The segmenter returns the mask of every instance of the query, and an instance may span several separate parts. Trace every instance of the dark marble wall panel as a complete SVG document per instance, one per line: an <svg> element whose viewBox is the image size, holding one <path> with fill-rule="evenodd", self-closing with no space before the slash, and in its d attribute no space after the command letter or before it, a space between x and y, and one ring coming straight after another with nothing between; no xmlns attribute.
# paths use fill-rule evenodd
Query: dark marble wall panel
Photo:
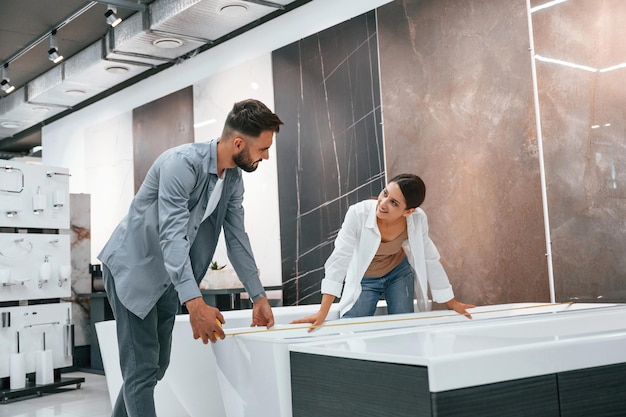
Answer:
<svg viewBox="0 0 626 417"><path fill-rule="evenodd" d="M190 143L194 141L193 119L193 88L190 86L137 108L133 110L133 130L134 176L135 192L137 192L143 181L148 170L154 161L161 153L170 148L185 143Z"/></svg>
<svg viewBox="0 0 626 417"><path fill-rule="evenodd" d="M557 300L610 301L626 302L626 220L626 143L624 139L626 128L626 68L607 69L626 62L626 2L616 1L572 0L532 13L537 70L537 80L544 147L556 293ZM533 0L533 6L545 2ZM558 62L546 62L547 58Z"/></svg>
<svg viewBox="0 0 626 417"><path fill-rule="evenodd" d="M370 12L275 51L273 57L275 109L285 123L276 139L277 152L283 276L283 305L315 303L320 302L320 282L323 276L323 265L333 248L333 243L349 205L377 195L384 184L384 168L375 12Z"/></svg>
<svg viewBox="0 0 626 417"><path fill-rule="evenodd" d="M441 253L442 259L458 298L478 304L549 300L548 269L546 259L537 142L535 125L526 5L524 0L506 1L488 0L403 0L390 3L378 9L381 80L385 144L388 175L409 171L422 176L427 186L427 196L423 207L429 216L430 234Z"/></svg>

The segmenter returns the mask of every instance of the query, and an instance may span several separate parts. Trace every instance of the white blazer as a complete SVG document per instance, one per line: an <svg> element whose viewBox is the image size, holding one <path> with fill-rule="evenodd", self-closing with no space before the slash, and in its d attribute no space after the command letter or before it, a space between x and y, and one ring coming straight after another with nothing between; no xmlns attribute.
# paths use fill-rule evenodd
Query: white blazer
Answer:
<svg viewBox="0 0 626 417"><path fill-rule="evenodd" d="M339 304L340 316L350 310L360 296L362 279L377 251L382 238L376 222L376 200L365 200L349 207L342 226L335 241L335 248L325 264L325 276L321 283L321 292L341 298ZM416 311L428 311L432 307L428 297L428 285L435 302L444 303L452 299L454 295L451 285L440 261L440 256L436 247L428 235L427 216L421 208L417 208L407 219L408 242L404 242L403 247L409 261L415 272L415 283Z"/></svg>

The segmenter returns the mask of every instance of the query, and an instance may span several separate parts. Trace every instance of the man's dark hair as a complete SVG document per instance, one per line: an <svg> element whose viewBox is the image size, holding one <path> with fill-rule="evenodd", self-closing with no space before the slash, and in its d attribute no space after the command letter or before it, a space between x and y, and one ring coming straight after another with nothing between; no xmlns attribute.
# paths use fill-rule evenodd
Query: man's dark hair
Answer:
<svg viewBox="0 0 626 417"><path fill-rule="evenodd" d="M251 137L259 137L263 131L268 131L279 132L280 127L283 123L276 114L260 101L253 99L248 99L236 103L226 118L223 135L228 137L232 135L235 131Z"/></svg>
<svg viewBox="0 0 626 417"><path fill-rule="evenodd" d="M407 209L417 208L422 204L425 198L426 188L422 179L418 175L404 173L406 174L400 174L392 178L389 182L393 182L398 185L405 199L406 203Z"/></svg>

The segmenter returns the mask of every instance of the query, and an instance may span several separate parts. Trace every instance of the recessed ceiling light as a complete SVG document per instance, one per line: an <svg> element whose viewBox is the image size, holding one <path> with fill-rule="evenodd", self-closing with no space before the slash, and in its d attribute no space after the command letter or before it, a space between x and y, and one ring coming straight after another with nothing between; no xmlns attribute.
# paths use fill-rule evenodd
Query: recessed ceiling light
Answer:
<svg viewBox="0 0 626 417"><path fill-rule="evenodd" d="M70 90L66 90L65 93L72 96L78 96L86 94L87 93L83 90L76 89L72 89Z"/></svg>
<svg viewBox="0 0 626 417"><path fill-rule="evenodd" d="M43 106L36 106L38 107L33 107L31 110L35 112L40 112L42 113L51 111L51 108Z"/></svg>
<svg viewBox="0 0 626 417"><path fill-rule="evenodd" d="M113 74L121 74L125 73L129 71L129 68L128 68L124 66L110 66L106 68L106 70L107 72Z"/></svg>
<svg viewBox="0 0 626 417"><path fill-rule="evenodd" d="M238 4L231 4L225 6L220 9L220 13L224 15L234 17L238 17L243 15L247 12L248 8L244 5Z"/></svg>
<svg viewBox="0 0 626 417"><path fill-rule="evenodd" d="M1 126L8 129L14 129L22 127L22 123L21 123L17 121L4 121L0 123L0 127Z"/></svg>
<svg viewBox="0 0 626 417"><path fill-rule="evenodd" d="M153 41L153 45L159 48L166 49L171 49L179 47L184 43L180 40L175 38L160 38Z"/></svg>

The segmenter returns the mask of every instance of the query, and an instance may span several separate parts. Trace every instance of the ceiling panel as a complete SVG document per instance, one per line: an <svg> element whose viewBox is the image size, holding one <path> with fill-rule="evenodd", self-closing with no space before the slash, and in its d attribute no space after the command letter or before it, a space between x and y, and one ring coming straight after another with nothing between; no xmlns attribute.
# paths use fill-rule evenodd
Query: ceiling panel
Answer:
<svg viewBox="0 0 626 417"><path fill-rule="evenodd" d="M270 1L248 0L110 0L117 5L117 13L124 21L114 29L106 24L104 14L107 10L106 1L62 0L2 0L2 12L0 16L0 66L7 64L7 75L16 90L8 95L0 91L0 132L0 152L20 148L17 144L22 136L32 144L33 130L60 113L65 114L84 103L102 98L114 91L115 87L138 81L146 74L153 74L182 59L205 50L239 32L253 27L268 19L313 0L284 0ZM59 64L52 63L48 58L50 32L55 29L58 52L66 58Z"/></svg>

